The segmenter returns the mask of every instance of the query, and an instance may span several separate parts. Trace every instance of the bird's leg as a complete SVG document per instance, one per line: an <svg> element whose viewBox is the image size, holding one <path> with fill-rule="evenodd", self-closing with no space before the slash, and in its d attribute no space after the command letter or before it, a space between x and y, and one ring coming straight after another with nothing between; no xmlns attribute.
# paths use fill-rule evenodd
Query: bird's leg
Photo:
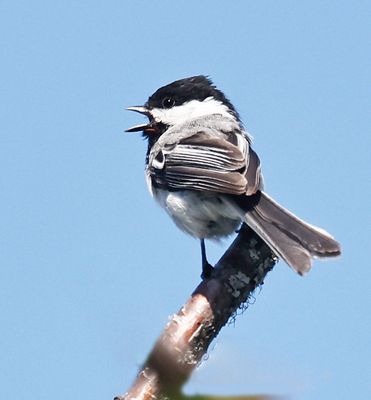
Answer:
<svg viewBox="0 0 371 400"><path fill-rule="evenodd" d="M202 272L201 277L202 279L206 279L210 277L212 272L214 268L213 267L207 260L206 254L205 243L204 239L202 238L200 241L201 245L202 261Z"/></svg>

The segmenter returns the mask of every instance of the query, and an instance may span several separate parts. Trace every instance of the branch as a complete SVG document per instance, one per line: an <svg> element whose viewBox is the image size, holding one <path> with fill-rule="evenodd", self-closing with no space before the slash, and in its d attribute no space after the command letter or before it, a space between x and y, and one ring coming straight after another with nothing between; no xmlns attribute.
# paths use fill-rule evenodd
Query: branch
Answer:
<svg viewBox="0 0 371 400"><path fill-rule="evenodd" d="M273 267L277 260L267 245L247 226L243 225L233 243L219 261L210 278L202 282L195 290L190 298L177 314L173 316L158 339L143 366L134 383L127 393L122 396L115 397L115 400L145 400L156 399L166 396L177 399L182 398L181 389L206 352L210 344L222 328L234 314L237 309L246 302L253 291L262 284L266 275Z"/></svg>

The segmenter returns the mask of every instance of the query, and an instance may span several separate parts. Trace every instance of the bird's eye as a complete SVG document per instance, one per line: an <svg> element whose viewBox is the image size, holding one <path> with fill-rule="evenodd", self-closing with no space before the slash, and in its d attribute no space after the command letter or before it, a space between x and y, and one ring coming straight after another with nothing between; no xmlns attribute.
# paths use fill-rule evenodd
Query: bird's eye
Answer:
<svg viewBox="0 0 371 400"><path fill-rule="evenodd" d="M175 105L175 100L173 98L169 97L165 97L162 102L163 107L166 108L170 108Z"/></svg>

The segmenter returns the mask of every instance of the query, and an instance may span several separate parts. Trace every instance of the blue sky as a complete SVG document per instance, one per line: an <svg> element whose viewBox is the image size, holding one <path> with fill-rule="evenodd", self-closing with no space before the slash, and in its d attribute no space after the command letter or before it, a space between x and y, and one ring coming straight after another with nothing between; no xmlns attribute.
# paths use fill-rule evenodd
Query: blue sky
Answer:
<svg viewBox="0 0 371 400"><path fill-rule="evenodd" d="M371 9L368 1L193 1L182 2L116 1L13 1L0 2L1 91L0 132L0 398L71 399L108 399L126 390L170 314L177 311L199 281L200 258L198 242L179 231L147 193L143 174L146 145L137 134L123 134L124 129L144 120L123 108L143 103L155 89L178 78L208 73L235 104L262 160L267 192L302 218L328 229L342 244L344 256L334 261L316 262L309 276L300 278L281 262L269 275L254 305L221 333L205 361L186 386L186 393L238 394L257 393L288 395L297 400L371 397L370 339L370 195L370 34L367 25ZM211 261L216 261L229 242L208 246Z"/></svg>

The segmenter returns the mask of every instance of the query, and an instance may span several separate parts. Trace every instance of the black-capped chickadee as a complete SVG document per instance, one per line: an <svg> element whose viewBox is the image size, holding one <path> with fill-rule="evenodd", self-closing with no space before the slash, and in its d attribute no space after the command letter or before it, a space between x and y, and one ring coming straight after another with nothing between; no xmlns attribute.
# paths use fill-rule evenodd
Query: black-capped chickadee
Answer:
<svg viewBox="0 0 371 400"><path fill-rule="evenodd" d="M209 276L212 269L206 258L204 239L217 239L232 234L243 221L254 230L267 244L275 254L301 275L310 270L312 258L322 258L340 255L340 246L330 234L301 220L274 201L264 192L259 158L251 146L251 138L244 129L235 108L222 92L215 87L211 80L204 76L195 76L176 81L157 90L143 106L134 106L127 109L143 114L149 118L148 123L131 127L127 132L142 131L144 136L148 141L148 149L146 157L146 174L149 190L157 201L167 212L180 229L201 240L203 277Z"/></svg>

